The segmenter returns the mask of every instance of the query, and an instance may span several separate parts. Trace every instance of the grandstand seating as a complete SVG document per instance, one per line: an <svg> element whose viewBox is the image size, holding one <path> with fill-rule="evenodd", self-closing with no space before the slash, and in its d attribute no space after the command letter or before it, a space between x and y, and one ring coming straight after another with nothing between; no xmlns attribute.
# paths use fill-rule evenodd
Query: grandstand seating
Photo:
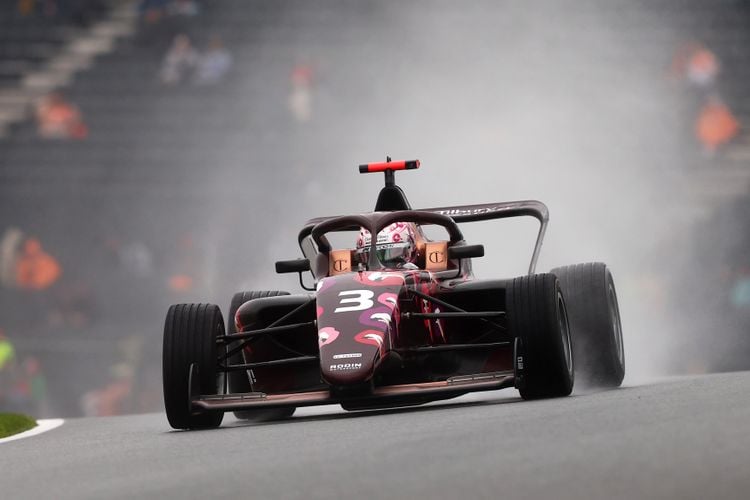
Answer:
<svg viewBox="0 0 750 500"><path fill-rule="evenodd" d="M152 26L143 25L135 37L119 41L113 53L98 58L92 69L78 73L65 92L81 107L92 134L84 144L51 142L37 138L30 119L14 128L8 138L0 139L0 178L6 183L47 178L53 186L69 178L78 183L85 179L161 180L172 178L175 170L197 172L204 164L226 162L227 145L205 140L205 131L230 134L241 131L255 135L232 143L237 161L252 154L250 143L267 133L258 122L248 126L270 102L283 107L286 89L285 72L294 61L294 53L322 46L336 59L358 67L357 54L350 50L342 33L357 34L343 25L352 9L368 10L367 3L355 8L342 2L283 2L227 0L222 2L205 1L199 18L181 19ZM744 83L748 81L750 36L747 4L739 0L712 2L661 0L636 11L619 2L610 7L623 14L615 27L590 27L592 42L607 29L618 33L620 44L602 50L601 56L617 60L624 66L639 58L657 72L663 70L680 40L701 39L715 50L724 64L720 90L744 123L750 123L750 103ZM238 80L223 85L219 92L205 89L164 89L158 84L156 76L163 56L173 35L184 30L202 45L211 33L219 33L236 54ZM26 73L54 54L55 48L81 30L43 20L8 17L0 21L0 90L12 87ZM582 27L588 22L592 9L585 2L570 8ZM740 150L727 157L745 159L750 146L744 138ZM658 19L668 18L672 31L661 30ZM275 48L262 53L258 49L258 41Z"/></svg>
<svg viewBox="0 0 750 500"><path fill-rule="evenodd" d="M399 0L202 0L198 16L170 18L153 25L141 22L132 35L105 38L113 43L88 66L68 76L62 86L66 96L80 107L90 133L82 142L40 139L22 85L27 75L48 67L65 45L87 36L90 29L59 20L0 14L0 112L15 119L4 135L0 126L0 232L11 224L43 236L63 264L87 256L86 278L91 280L101 313L134 331L154 333L168 300L152 282L140 288L121 275L106 277L111 263L90 257L88 249L112 235L147 242L164 268L169 266L174 243L183 233L195 230L212 245L218 237L212 228L224 223L232 232L252 218L251 207L264 207L264 216L286 209L276 198L283 188L296 195L305 188L296 168L323 165L341 143L367 150L368 134L352 134L368 119L359 112L362 101L409 116L409 105L392 102L387 86L424 75L413 74L412 61L396 58L405 42L391 32L380 34L377 27L391 22L409 43L429 44L450 37L481 36L491 61L494 48L521 36L528 25L549 36L530 42L543 60L548 45L569 43L572 51L584 47L595 59L581 75L572 70L564 84L606 91L631 68L651 74L655 85L667 88L667 70L676 47L687 40L702 40L716 53L724 66L719 89L746 128L742 138L723 156L708 161L691 149L693 110L676 88L670 102L647 103L671 115L663 120L670 126L682 119L685 137L658 149L649 141L654 161L644 169L659 163L680 164L673 170L700 199L712 203L747 190L750 173L750 7L746 0L689 0L545 2L543 15L525 13L525 2L418 0L408 4L428 16L434 7L453 14L455 33L399 18ZM213 34L220 35L235 58L235 67L227 80L213 87L164 86L157 79L161 62L174 36L184 32L202 49ZM316 123L305 129L296 125L286 111L292 66L308 57L317 63ZM238 253L271 252L247 240L240 249L224 244L226 261L239 261ZM114 292L140 296L137 316L110 299ZM225 220L205 220L206 209L221 200ZM229 297L233 290L225 290L217 277L210 288L215 295ZM97 324L98 334L116 336L123 328ZM0 0L1 12L13 12L17 0ZM607 24L601 24L601 9L612 9ZM448 67L426 78L439 78L452 70ZM458 51L446 59L474 57ZM483 75L465 75L468 86ZM325 166L318 176L330 175L334 168ZM99 342L97 350L113 349ZM578 61L573 53L564 63ZM97 19L112 15L110 8Z"/></svg>
<svg viewBox="0 0 750 500"><path fill-rule="evenodd" d="M61 203L69 212L66 221L86 220L88 213L106 214L118 224L126 224L125 212L134 220L149 220L151 234L137 234L139 238L157 241L163 228L221 200L251 197L257 205L280 207L275 198L280 189L300 190L288 165L326 163L327 148L342 136L350 144L368 140L366 135L351 134L361 120L356 108L363 92L377 105L389 108L388 96L368 84L381 71L367 55L399 50L399 38L380 40L370 26L375 15L378 23L399 23L397 3L328 1L206 0L197 17L167 19L156 25L141 24L135 35L118 39L111 52L98 56L91 68L78 72L64 92L81 108L90 133L84 141L58 141L39 138L31 118L14 126L8 136L0 139L0 227L21 224L36 232L58 234L56 245L71 256L80 251L65 233L43 226L48 219L23 215L45 213L48 203ZM453 2L440 2L440 9L454 12L456 30L464 34L474 30L495 44L519 35L516 23L540 23L551 39L567 40L573 49L608 39L590 51L607 66L635 67L652 73L655 84L663 84L674 49L686 40L701 39L718 54L724 65L720 88L743 123L750 124L750 96L745 85L750 79L750 8L742 0L719 0L715 2L660 0L632 9L630 2L616 2L606 7L618 15L610 16L612 25L594 25L600 4L579 3L565 6L567 25L555 25L555 14L536 18L509 4L507 16L481 16ZM697 198L714 201L745 191L750 173L743 151L750 150L746 133L730 153L708 164L691 147L692 110L682 109L687 140L666 147L666 153L651 146L655 160L646 169L660 162L681 164L675 171ZM187 33L200 49L214 33L220 35L234 55L236 65L229 79L215 87L163 86L157 78L161 61L176 33ZM325 54L318 112L326 132L315 127L302 132L291 121L285 109L291 69L306 54ZM20 47L32 39L52 49L80 31L62 23L53 29L17 29L18 20L4 19L0 47ZM581 82L603 89L621 74L592 64ZM385 73L400 73L409 78L408 70L384 60ZM662 112L682 98L677 95L671 103L654 103ZM35 26L46 26L47 21L29 21ZM418 2L427 12L432 2ZM483 7L498 12L493 1ZM550 10L563 7L551 1ZM341 109L352 109L343 117Z"/></svg>

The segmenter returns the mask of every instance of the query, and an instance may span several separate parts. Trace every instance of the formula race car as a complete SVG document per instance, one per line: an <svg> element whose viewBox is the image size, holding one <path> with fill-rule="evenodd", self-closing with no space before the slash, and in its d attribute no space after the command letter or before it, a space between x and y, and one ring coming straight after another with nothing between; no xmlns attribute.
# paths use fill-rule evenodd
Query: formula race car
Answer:
<svg viewBox="0 0 750 500"><path fill-rule="evenodd" d="M211 304L180 304L169 307L164 328L163 359L164 400L169 423L176 429L219 427L226 410L241 419L266 420L290 417L297 407L335 403L350 411L421 404L473 392L516 387L524 400L570 395L575 377L592 387L609 388L620 386L624 376L624 353L619 309L612 275L604 263L576 264L537 274L535 269L548 220L548 208L540 201L520 201L412 210L403 190L395 184L395 171L419 168L419 161L389 161L359 166L360 173L383 172L386 180L372 213L310 219L299 232L299 242L304 258L276 262L277 273L299 273L300 285L310 293L291 294L281 291L243 291L234 295L229 310L227 331L219 306ZM484 246L465 242L458 223L520 216L534 217L541 223L527 275L509 279L474 279L471 259L484 256ZM428 227L446 236L439 240L426 236ZM303 273L311 272L315 286L306 286ZM347 241L347 245L334 245L333 241Z"/></svg>

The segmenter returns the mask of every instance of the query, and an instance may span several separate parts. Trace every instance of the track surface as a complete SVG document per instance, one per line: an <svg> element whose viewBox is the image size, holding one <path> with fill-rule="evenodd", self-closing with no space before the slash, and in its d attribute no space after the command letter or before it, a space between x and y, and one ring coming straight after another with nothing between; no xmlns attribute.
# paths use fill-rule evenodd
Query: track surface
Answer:
<svg viewBox="0 0 750 500"><path fill-rule="evenodd" d="M224 428L197 432L171 432L163 414L69 421L62 427L40 436L4 444L0 449L0 494L6 499L197 498L517 498L540 499L667 498L671 499L748 498L750 485L750 371L677 380L555 400L521 402L512 389L418 408L347 414L334 407L307 409L286 422L247 425L228 416Z"/></svg>

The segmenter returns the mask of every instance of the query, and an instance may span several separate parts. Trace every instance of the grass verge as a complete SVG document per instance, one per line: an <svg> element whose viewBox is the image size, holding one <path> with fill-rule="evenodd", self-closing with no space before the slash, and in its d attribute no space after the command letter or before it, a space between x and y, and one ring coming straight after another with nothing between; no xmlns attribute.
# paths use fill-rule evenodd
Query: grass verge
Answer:
<svg viewBox="0 0 750 500"><path fill-rule="evenodd" d="M32 418L24 415L8 413L0 413L0 438L7 437L30 429L36 426L36 421Z"/></svg>

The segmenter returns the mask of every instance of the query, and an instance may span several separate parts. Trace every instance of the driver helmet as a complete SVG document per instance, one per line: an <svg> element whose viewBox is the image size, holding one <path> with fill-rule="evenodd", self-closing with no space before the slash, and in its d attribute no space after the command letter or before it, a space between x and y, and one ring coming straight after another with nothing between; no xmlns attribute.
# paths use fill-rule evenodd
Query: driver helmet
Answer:
<svg viewBox="0 0 750 500"><path fill-rule="evenodd" d="M378 258L383 265L390 268L406 268L417 269L415 263L417 259L416 237L417 229L415 223L396 222L381 230L377 235L376 250ZM355 255L358 262L367 264L371 242L371 234L367 229L361 228L357 241L357 248Z"/></svg>

